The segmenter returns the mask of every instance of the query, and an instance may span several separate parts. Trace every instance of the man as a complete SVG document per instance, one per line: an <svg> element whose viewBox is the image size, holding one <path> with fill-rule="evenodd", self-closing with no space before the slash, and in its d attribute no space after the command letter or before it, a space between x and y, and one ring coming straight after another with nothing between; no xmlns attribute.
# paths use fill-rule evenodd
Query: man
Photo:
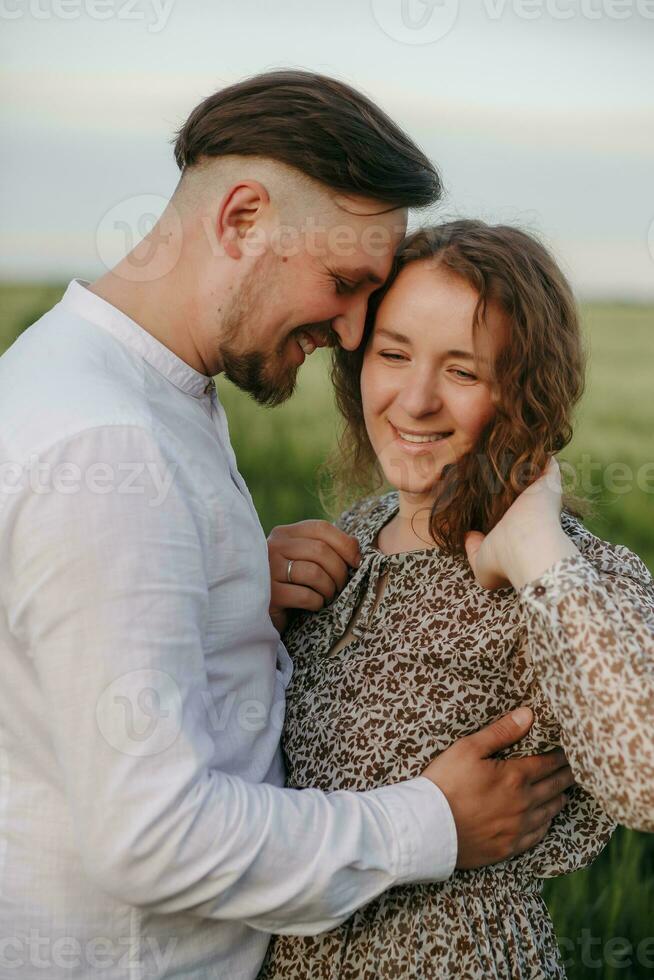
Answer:
<svg viewBox="0 0 654 980"><path fill-rule="evenodd" d="M561 754L504 762L488 758L527 731L531 713L506 718L444 752L418 779L363 794L284 790L279 738L290 663L268 614L270 591L265 539L230 445L227 424L210 378L221 371L265 405L290 396L299 366L315 347L335 341L354 351L361 339L368 296L389 274L394 247L405 232L407 208L437 200L440 180L428 160L378 108L344 84L305 72L278 72L252 79L213 95L194 110L179 134L174 152L183 174L169 205L148 238L91 287L74 279L61 303L28 330L0 362L3 478L0 599L3 676L0 710L3 794L0 859L0 976L105 977L254 978L272 931L308 933L329 929L389 886L448 877L454 868L487 864L528 848L544 835L572 778ZM357 561L356 541L339 539L351 565Z"/></svg>

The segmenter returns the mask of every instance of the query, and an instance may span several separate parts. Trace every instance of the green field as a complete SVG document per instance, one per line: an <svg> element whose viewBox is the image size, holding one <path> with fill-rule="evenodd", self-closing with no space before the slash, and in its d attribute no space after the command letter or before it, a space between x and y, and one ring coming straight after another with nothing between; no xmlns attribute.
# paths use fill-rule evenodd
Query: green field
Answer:
<svg viewBox="0 0 654 980"><path fill-rule="evenodd" d="M590 496L595 506L587 523L599 536L628 545L654 570L654 309L642 306L587 304L582 310L590 352L590 367L586 395L580 409L574 442L561 457L568 462L576 493ZM654 977L654 837L622 829L593 868L547 883L546 895L572 978L628 978ZM336 440L337 427L326 371L326 352L316 352L302 370L298 392L292 401L275 410L260 409L227 382L219 381L219 390L229 418L232 438L242 472L249 485L265 528L323 514L317 490L317 472ZM8 346L19 332L60 297L61 286L0 286L0 349Z"/></svg>

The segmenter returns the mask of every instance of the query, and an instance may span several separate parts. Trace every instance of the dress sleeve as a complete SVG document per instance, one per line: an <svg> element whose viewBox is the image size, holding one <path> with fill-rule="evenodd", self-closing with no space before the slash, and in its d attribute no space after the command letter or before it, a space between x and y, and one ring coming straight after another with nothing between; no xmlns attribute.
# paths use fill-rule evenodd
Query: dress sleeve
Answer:
<svg viewBox="0 0 654 980"><path fill-rule="evenodd" d="M561 742L578 783L591 793L614 819L631 828L652 832L654 828L654 585L646 566L628 549L599 540L573 519L564 519L564 528L580 550L580 554L562 559L519 591L526 626L528 650L538 681L561 727Z"/></svg>

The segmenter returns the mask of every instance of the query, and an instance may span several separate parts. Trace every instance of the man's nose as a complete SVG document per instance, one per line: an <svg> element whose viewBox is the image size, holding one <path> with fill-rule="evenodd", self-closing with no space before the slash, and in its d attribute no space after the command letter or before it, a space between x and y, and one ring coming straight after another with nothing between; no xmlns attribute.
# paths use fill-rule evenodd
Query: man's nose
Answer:
<svg viewBox="0 0 654 980"><path fill-rule="evenodd" d="M332 328L339 338L339 343L345 350L352 351L356 350L362 341L367 309L367 297L362 296L353 301L345 312L332 319Z"/></svg>

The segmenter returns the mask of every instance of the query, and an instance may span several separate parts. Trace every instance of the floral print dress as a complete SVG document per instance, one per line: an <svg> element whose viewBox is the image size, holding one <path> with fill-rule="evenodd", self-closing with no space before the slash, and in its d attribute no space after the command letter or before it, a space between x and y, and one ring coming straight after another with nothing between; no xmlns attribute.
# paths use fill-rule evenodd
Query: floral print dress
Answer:
<svg viewBox="0 0 654 980"><path fill-rule="evenodd" d="M452 557L437 548L388 555L375 548L377 534L399 509L396 492L358 505L341 518L340 527L360 540L362 561L334 602L319 612L297 614L283 637L294 663L283 739L289 787L362 791L418 776L439 752L519 705L530 705L536 718L527 736L502 756L526 756L563 745L578 783L544 840L525 854L482 869L456 872L445 882L394 887L362 908L336 929L317 936L274 936L259 978L271 980L376 980L394 977L475 980L565 977L550 917L541 896L542 879L572 872L591 863L606 845L617 820L654 830L654 755L651 730L654 683L654 587L646 567L628 550L599 540L565 512L561 523L582 554L564 559L518 592L510 587L490 592L479 587L465 557Z"/></svg>

